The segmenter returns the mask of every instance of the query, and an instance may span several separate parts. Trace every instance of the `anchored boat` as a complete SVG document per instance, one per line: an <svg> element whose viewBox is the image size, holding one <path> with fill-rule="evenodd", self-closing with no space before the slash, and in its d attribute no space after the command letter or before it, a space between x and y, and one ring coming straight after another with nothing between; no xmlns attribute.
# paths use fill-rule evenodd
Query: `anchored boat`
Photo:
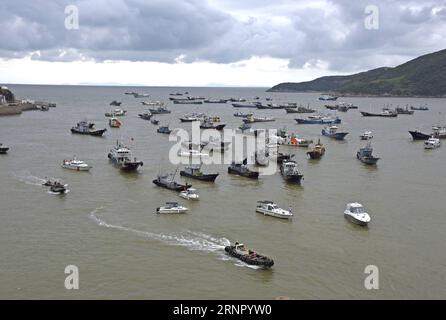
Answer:
<svg viewBox="0 0 446 320"><path fill-rule="evenodd" d="M144 120L150 120L152 116L153 115L149 112L146 112L142 114L138 114L139 117Z"/></svg>
<svg viewBox="0 0 446 320"><path fill-rule="evenodd" d="M168 174L158 175L157 178L152 181L154 184L160 187L179 192L185 190L193 186L190 184L181 184L174 181L176 170L174 174Z"/></svg>
<svg viewBox="0 0 446 320"><path fill-rule="evenodd" d="M158 133L167 134L169 134L173 131L167 126L159 126L159 128L157 130Z"/></svg>
<svg viewBox="0 0 446 320"><path fill-rule="evenodd" d="M313 116L308 116L307 119L303 119L297 118L294 120L299 124L337 124L341 123L341 119L337 117L335 118L329 116L315 115L311 115Z"/></svg>
<svg viewBox="0 0 446 320"><path fill-rule="evenodd" d="M107 117L112 117L125 116L127 111L119 108L116 109L112 111L108 112L105 113L106 118Z"/></svg>
<svg viewBox="0 0 446 320"><path fill-rule="evenodd" d="M7 146L1 143L0 144L0 154L6 154L9 150L10 148Z"/></svg>
<svg viewBox="0 0 446 320"><path fill-rule="evenodd" d="M372 155L373 149L371 146L371 142L369 141L365 147L361 148L360 149L357 153L357 158L362 162L369 165L375 165L378 161L381 158L376 157Z"/></svg>
<svg viewBox="0 0 446 320"><path fill-rule="evenodd" d="M121 124L122 125L121 121L117 118L115 117L113 117L109 119L109 126L113 128L120 128Z"/></svg>
<svg viewBox="0 0 446 320"><path fill-rule="evenodd" d="M265 200L261 200L263 201L257 201L256 212L262 213L262 214L284 219L288 219L292 218L293 214L292 214L291 210L288 211L278 207L278 205L271 201Z"/></svg>
<svg viewBox="0 0 446 320"><path fill-rule="evenodd" d="M94 123L87 123L86 121L82 121L76 124L76 126L71 128L71 132L75 134L80 134L96 136L101 136L108 130L106 129L93 129Z"/></svg>
<svg viewBox="0 0 446 320"><path fill-rule="evenodd" d="M159 108L153 109L149 109L150 113L153 114L169 114L172 112L166 108L162 106L157 107Z"/></svg>
<svg viewBox="0 0 446 320"><path fill-rule="evenodd" d="M127 171L136 171L139 166L143 166L143 161L138 161L135 157L132 161L132 155L131 150L123 145L116 141L116 145L112 148L108 154L108 157L113 164L122 170Z"/></svg>
<svg viewBox="0 0 446 320"><path fill-rule="evenodd" d="M360 139L363 140L371 140L373 137L373 135L371 131L366 131L360 135Z"/></svg>
<svg viewBox="0 0 446 320"><path fill-rule="evenodd" d="M196 189L192 188L187 188L189 189L184 190L179 193L179 196L185 199L190 200L199 200L199 195Z"/></svg>
<svg viewBox="0 0 446 320"><path fill-rule="evenodd" d="M246 159L241 163L237 163L233 161L229 167L228 168L228 173L237 175L253 179L258 179L259 175L259 172L250 170L247 164L247 159Z"/></svg>
<svg viewBox="0 0 446 320"><path fill-rule="evenodd" d="M273 259L269 258L254 251L246 248L243 244L236 242L234 245L226 246L224 250L230 255L248 264L253 265L260 266L266 268L271 268L274 264Z"/></svg>
<svg viewBox="0 0 446 320"><path fill-rule="evenodd" d="M432 137L429 138L429 139L424 142L424 148L427 149L435 149L441 146L441 144L440 139Z"/></svg>
<svg viewBox="0 0 446 320"><path fill-rule="evenodd" d="M322 144L321 143L319 138L318 142L310 152L309 150L306 154L312 159L320 159L325 153L325 146Z"/></svg>
<svg viewBox="0 0 446 320"><path fill-rule="evenodd" d="M359 203L354 202L356 203L348 203L344 212L344 217L351 222L358 225L363 226L367 226L371 219L368 213L364 211L364 207Z"/></svg>
<svg viewBox="0 0 446 320"><path fill-rule="evenodd" d="M280 167L280 171L285 180L289 182L300 184L303 177L303 174L299 171L298 166L296 162L292 160L287 160L289 161L283 161Z"/></svg>
<svg viewBox="0 0 446 320"><path fill-rule="evenodd" d="M338 127L336 126L332 126L328 127L325 127L322 131L322 135L338 140L344 140L345 136L348 135L348 132L338 132Z"/></svg>
<svg viewBox="0 0 446 320"><path fill-rule="evenodd" d="M197 166L187 166L183 169L185 170L180 171L180 175L183 176L199 180L204 181L214 182L217 177L220 173L211 174L207 174L202 172L201 170L201 166L199 165Z"/></svg>

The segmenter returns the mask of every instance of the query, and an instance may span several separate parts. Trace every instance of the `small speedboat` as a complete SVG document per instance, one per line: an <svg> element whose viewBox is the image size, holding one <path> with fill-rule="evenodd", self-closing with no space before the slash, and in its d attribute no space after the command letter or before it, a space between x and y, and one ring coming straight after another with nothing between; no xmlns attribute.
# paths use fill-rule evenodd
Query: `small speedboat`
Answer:
<svg viewBox="0 0 446 320"><path fill-rule="evenodd" d="M180 205L176 202L166 202L166 205L164 206L159 207L156 209L156 213L186 213L188 210L188 208Z"/></svg>
<svg viewBox="0 0 446 320"><path fill-rule="evenodd" d="M278 205L271 201L265 200L261 200L263 201L257 201L256 212L262 213L262 214L284 219L288 219L292 218L293 214L292 214L291 210L288 211L278 207Z"/></svg>
<svg viewBox="0 0 446 320"><path fill-rule="evenodd" d="M351 222L355 224L363 226L367 226L371 219L369 215L364 209L362 205L363 204L358 203L354 202L356 203L348 203L345 211L344 212L344 217Z"/></svg>
<svg viewBox="0 0 446 320"><path fill-rule="evenodd" d="M171 128L170 130L168 126L160 126L157 130L158 133L169 134L172 132Z"/></svg>
<svg viewBox="0 0 446 320"><path fill-rule="evenodd" d="M360 139L363 140L369 140L373 138L373 135L371 131L366 131L360 135Z"/></svg>
<svg viewBox="0 0 446 320"><path fill-rule="evenodd" d="M105 113L106 118L107 117L110 117L125 116L127 111L119 108L116 109L112 111L108 112Z"/></svg>
<svg viewBox="0 0 446 320"><path fill-rule="evenodd" d="M185 190L184 190L179 193L179 196L185 199L190 200L199 200L199 195L196 189L194 188L189 188Z"/></svg>
<svg viewBox="0 0 446 320"><path fill-rule="evenodd" d="M91 168L92 167L85 162L81 160L75 158L71 160L63 160L62 167L64 168L73 170L78 171L89 171Z"/></svg>
<svg viewBox="0 0 446 320"><path fill-rule="evenodd" d="M236 258L250 265L254 265L266 268L271 268L274 264L273 259L269 258L254 251L246 248L243 244L237 242L233 245L227 246L224 249L227 254Z"/></svg>
<svg viewBox="0 0 446 320"><path fill-rule="evenodd" d="M51 181L53 180L46 180L42 185L51 187L50 188L50 191L54 193L64 194L67 190L68 185L66 184L64 184L57 180Z"/></svg>
<svg viewBox="0 0 446 320"><path fill-rule="evenodd" d="M424 148L427 149L435 149L441 146L441 144L440 139L432 137L429 138L429 139L424 142Z"/></svg>
<svg viewBox="0 0 446 320"><path fill-rule="evenodd" d="M10 148L7 146L1 143L0 144L0 154L6 154Z"/></svg>

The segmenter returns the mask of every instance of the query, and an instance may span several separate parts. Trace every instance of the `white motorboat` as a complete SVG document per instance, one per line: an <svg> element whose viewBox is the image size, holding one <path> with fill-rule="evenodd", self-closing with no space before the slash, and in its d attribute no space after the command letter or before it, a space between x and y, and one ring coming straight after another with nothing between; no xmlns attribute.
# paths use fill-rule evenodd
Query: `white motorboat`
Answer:
<svg viewBox="0 0 446 320"><path fill-rule="evenodd" d="M85 162L81 160L75 158L71 160L63 160L62 167L68 169L79 171L89 171L91 168L92 167Z"/></svg>
<svg viewBox="0 0 446 320"><path fill-rule="evenodd" d="M366 131L360 135L360 139L363 140L369 140L373 138L373 135L371 131Z"/></svg>
<svg viewBox="0 0 446 320"><path fill-rule="evenodd" d="M278 207L274 202L266 200L257 201L256 212L262 213L265 215L267 215L279 218L286 219L292 218L293 215L291 211L292 210L288 211Z"/></svg>
<svg viewBox="0 0 446 320"><path fill-rule="evenodd" d="M348 203L345 211L344 212L344 217L351 222L358 225L365 226L372 220L367 212L365 212L363 205L359 203L354 202L356 203Z"/></svg>
<svg viewBox="0 0 446 320"><path fill-rule="evenodd" d="M179 150L178 155L182 157L208 157L209 155L210 154L200 152L200 151L192 149L193 150L182 150L184 151Z"/></svg>
<svg viewBox="0 0 446 320"><path fill-rule="evenodd" d="M189 188L185 190L184 190L179 193L179 196L185 199L190 200L199 200L199 195L196 189L194 188Z"/></svg>
<svg viewBox="0 0 446 320"><path fill-rule="evenodd" d="M127 111L120 108L117 108L112 111L108 112L105 113L106 118L107 117L112 117L125 116Z"/></svg>
<svg viewBox="0 0 446 320"><path fill-rule="evenodd" d="M158 207L156 210L157 213L186 213L189 209L185 207L180 205L176 202L166 202L166 205L164 206Z"/></svg>
<svg viewBox="0 0 446 320"><path fill-rule="evenodd" d="M424 148L427 149L435 149L441 146L441 144L440 139L432 137L430 138L424 142Z"/></svg>

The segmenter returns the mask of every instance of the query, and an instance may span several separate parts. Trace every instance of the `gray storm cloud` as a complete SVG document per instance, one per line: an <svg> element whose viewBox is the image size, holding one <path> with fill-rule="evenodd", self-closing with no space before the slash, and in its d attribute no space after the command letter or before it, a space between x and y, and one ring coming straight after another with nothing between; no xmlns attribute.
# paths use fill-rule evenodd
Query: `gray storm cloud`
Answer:
<svg viewBox="0 0 446 320"><path fill-rule="evenodd" d="M92 59L97 61L110 60L155 61L175 63L180 55L183 62L208 61L219 63L230 63L248 59L253 56L265 56L289 59L291 68L300 68L306 65L316 65L319 61L325 63L330 70L353 71L394 64L428 52L443 49L446 43L446 1L440 1L346 1L317 1L313 2L293 0L266 1L200 0L108 0L48 1L2 0L0 6L0 57L5 59L29 56L33 59L51 61L70 61ZM378 30L368 30L364 27L365 7L370 4L377 5L380 17ZM79 30L67 30L64 26L65 15L64 10L66 5L76 5L79 9Z"/></svg>

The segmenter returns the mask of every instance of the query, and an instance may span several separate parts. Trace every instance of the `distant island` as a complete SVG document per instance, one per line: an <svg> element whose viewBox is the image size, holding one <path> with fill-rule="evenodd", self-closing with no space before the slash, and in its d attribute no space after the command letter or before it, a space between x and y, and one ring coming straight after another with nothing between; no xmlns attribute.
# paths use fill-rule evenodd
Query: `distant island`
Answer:
<svg viewBox="0 0 446 320"><path fill-rule="evenodd" d="M343 76L329 76L318 78L312 81L295 83L281 83L267 90L267 92L323 92L343 96L396 96L419 97L446 97L446 49L440 51L424 55L414 59L395 67L383 67L351 75Z"/></svg>

